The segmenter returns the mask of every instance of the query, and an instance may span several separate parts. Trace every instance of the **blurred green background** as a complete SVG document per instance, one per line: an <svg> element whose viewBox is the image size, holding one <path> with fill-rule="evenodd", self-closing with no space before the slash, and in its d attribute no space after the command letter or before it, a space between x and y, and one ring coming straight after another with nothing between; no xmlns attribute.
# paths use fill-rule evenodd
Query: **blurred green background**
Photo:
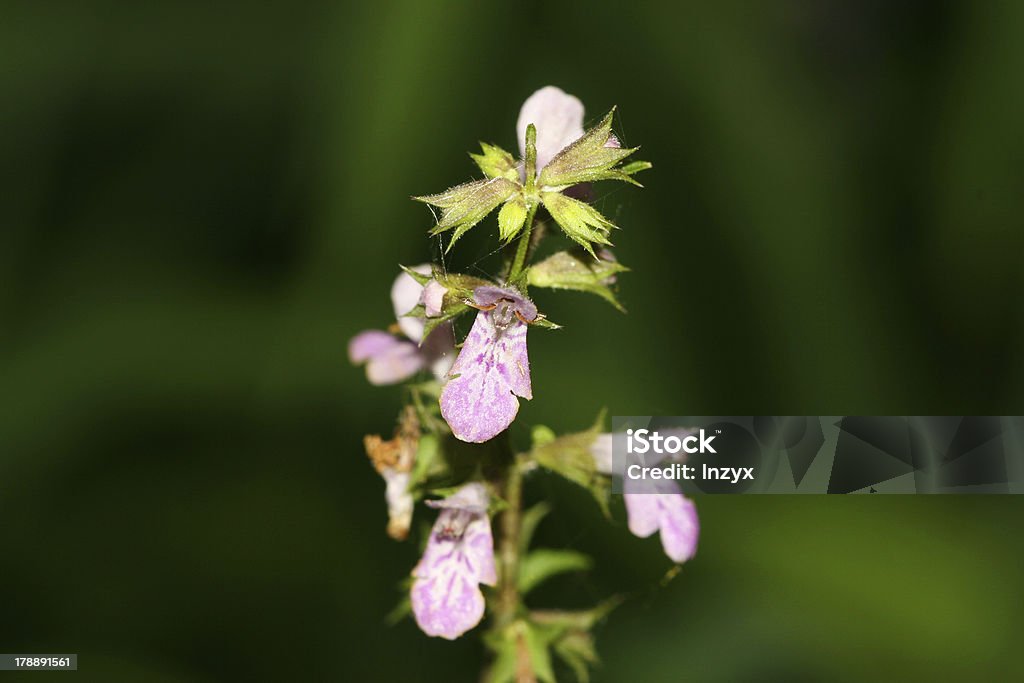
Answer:
<svg viewBox="0 0 1024 683"><path fill-rule="evenodd" d="M534 393L512 435L541 420L559 430L587 426L601 406L616 414L1021 414L1024 383L1021 190L1024 185L1024 4L1011 2L543 3L120 3L91 0L74 4L3 2L0 155L8 168L0 195L0 523L3 534L0 651L79 653L82 681L473 681L485 655L474 637L452 643L424 638L411 623L384 624L417 550L384 537L383 485L361 451L362 434L391 432L400 389L374 388L344 358L349 336L392 321L388 291L398 263L423 263L435 253L429 211L407 199L468 179L477 139L515 148L514 126L520 102L540 85L556 84L584 99L590 121L618 103L620 136L656 165L641 178L647 189L601 187L600 206L624 228L615 235L618 257L635 270L620 279L626 317L592 296L537 294L540 306L566 330L531 335ZM703 531L699 556L665 587L658 584L669 566L656 542L634 539L623 525L605 526L584 494L543 476L530 483L530 496L556 505L539 540L591 552L601 561L589 576L550 583L536 605L583 605L616 591L634 596L599 630L600 681L950 679L1020 679L1024 504L1019 497L704 497L699 502ZM466 237L451 266L492 273L493 218Z"/></svg>

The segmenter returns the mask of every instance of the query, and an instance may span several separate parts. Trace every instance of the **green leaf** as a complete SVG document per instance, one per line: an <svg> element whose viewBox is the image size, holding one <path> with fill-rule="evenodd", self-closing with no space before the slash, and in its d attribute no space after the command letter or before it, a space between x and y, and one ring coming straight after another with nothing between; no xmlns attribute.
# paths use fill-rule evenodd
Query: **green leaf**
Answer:
<svg viewBox="0 0 1024 683"><path fill-rule="evenodd" d="M550 512L551 508L547 503L541 502L536 504L524 512L521 518L520 533L520 553L525 555L532 540L533 535L537 527L546 515Z"/></svg>
<svg viewBox="0 0 1024 683"><path fill-rule="evenodd" d="M582 252L559 252L532 266L529 271L528 278L529 285L546 288L575 290L596 294L610 303L621 312L626 311L617 300L610 286L614 282L616 274L628 271L627 267L614 261L601 259L595 260L587 258Z"/></svg>
<svg viewBox="0 0 1024 683"><path fill-rule="evenodd" d="M505 178L492 178L472 182L454 187L440 194L412 198L414 199L441 208L442 212L441 218L430 234L435 235L454 229L448 249L467 231L478 223L499 205L513 195L520 186L515 182Z"/></svg>
<svg viewBox="0 0 1024 683"><path fill-rule="evenodd" d="M532 446L535 447L548 443L554 440L557 436L553 430L544 425L535 425L531 432Z"/></svg>
<svg viewBox="0 0 1024 683"><path fill-rule="evenodd" d="M623 173L630 176L644 170L647 170L653 167L652 163L645 161L635 161L620 167L619 170Z"/></svg>
<svg viewBox="0 0 1024 683"><path fill-rule="evenodd" d="M615 166L640 148L622 148L618 146L606 146L612 138L611 128L614 112L614 107L598 125L585 132L583 136L557 154L541 172L538 183L543 188L561 188L585 182L593 182L605 180L618 180L638 185L631 176Z"/></svg>
<svg viewBox="0 0 1024 683"><path fill-rule="evenodd" d="M569 572L584 571L592 567L592 561L587 555L573 550L547 549L535 549L521 559L518 577L518 584L520 592L525 595L542 582L550 577Z"/></svg>
<svg viewBox="0 0 1024 683"><path fill-rule="evenodd" d="M611 517L608 505L610 494L610 479L597 472L591 448L602 427L604 417L602 412L592 428L586 431L561 436L551 441L535 445L528 455L541 466L587 489L593 496L605 515Z"/></svg>
<svg viewBox="0 0 1024 683"><path fill-rule="evenodd" d="M553 648L556 655L569 666L577 680L581 683L589 683L589 668L599 663L599 659L594 646L593 638L589 633L581 632L573 632L567 634L555 642Z"/></svg>
<svg viewBox="0 0 1024 683"><path fill-rule="evenodd" d="M539 317L530 322L531 325L546 329L555 330L562 329L562 326L544 317L537 316Z"/></svg>
<svg viewBox="0 0 1024 683"><path fill-rule="evenodd" d="M512 154L497 146L486 143L480 142L482 153L469 155L488 179L502 177L515 181L519 180L516 165L516 161Z"/></svg>
<svg viewBox="0 0 1024 683"><path fill-rule="evenodd" d="M556 683L552 667L548 644L529 624L522 622L522 634L534 673L538 679L544 683Z"/></svg>
<svg viewBox="0 0 1024 683"><path fill-rule="evenodd" d="M433 276L429 274L424 274L404 265L400 264L400 268L422 286L428 283Z"/></svg>
<svg viewBox="0 0 1024 683"><path fill-rule="evenodd" d="M438 469L440 445L438 435L427 433L420 436L413 468L410 474L409 489L414 489L427 479L428 475Z"/></svg>
<svg viewBox="0 0 1024 683"><path fill-rule="evenodd" d="M446 294L461 300L472 299L474 290L478 287L481 286L493 285L493 283L481 278L458 273L445 272L435 267L434 274L434 279L448 290Z"/></svg>
<svg viewBox="0 0 1024 683"><path fill-rule="evenodd" d="M514 196L503 205L498 215L499 235L500 239L506 243L515 237L523 228L528 212L525 202L521 196Z"/></svg>
<svg viewBox="0 0 1024 683"><path fill-rule="evenodd" d="M569 238L581 245L592 257L597 258L593 250L592 243L603 245L612 245L606 236L609 230L617 227L590 205L557 192L543 192L539 195L545 207Z"/></svg>
<svg viewBox="0 0 1024 683"><path fill-rule="evenodd" d="M535 610L530 613L531 620L540 626L556 628L563 632L571 630L589 631L625 601L621 595L613 595L592 608L585 610Z"/></svg>

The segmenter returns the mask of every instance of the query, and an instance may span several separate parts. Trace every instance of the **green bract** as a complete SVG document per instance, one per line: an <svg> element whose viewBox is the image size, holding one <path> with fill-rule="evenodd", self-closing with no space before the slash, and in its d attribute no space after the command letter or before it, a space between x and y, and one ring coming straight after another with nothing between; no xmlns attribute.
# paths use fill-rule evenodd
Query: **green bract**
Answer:
<svg viewBox="0 0 1024 683"><path fill-rule="evenodd" d="M617 227L589 204L569 197L559 192L549 191L540 194L543 205L569 238L581 245L595 259L592 243L608 246L612 245L607 236L611 228Z"/></svg>
<svg viewBox="0 0 1024 683"><path fill-rule="evenodd" d="M449 250L459 237L482 220L486 215L511 196L520 188L519 184L506 178L499 177L471 182L457 186L439 194L413 198L442 209L441 219L430 234L435 235L453 229L455 230L448 248Z"/></svg>
<svg viewBox="0 0 1024 683"><path fill-rule="evenodd" d="M610 245L606 235L614 225L589 204L563 195L562 191L575 185L606 180L618 180L640 186L631 176L652 166L649 162L637 161L622 165L623 161L640 148L621 148L611 131L614 107L598 124L559 152L541 169L536 168L536 127L531 123L526 129L524 159L518 163L512 154L497 146L481 142L481 153L469 155L487 178L454 187L442 193L413 198L442 209L441 216L431 235L454 229L448 249L465 233L500 205L504 204L498 216L499 238L506 244L529 228L533 213L540 202L568 236L594 256L593 244Z"/></svg>
<svg viewBox="0 0 1024 683"><path fill-rule="evenodd" d="M486 143L480 142L482 154L469 154L486 177L491 178L503 177L510 180L517 181L519 176L516 167L516 161L512 154L497 146Z"/></svg>
<svg viewBox="0 0 1024 683"><path fill-rule="evenodd" d="M620 148L616 140L613 145L609 146L613 139L611 128L614 111L614 107L598 125L586 132L576 141L557 154L540 173L538 183L541 187L552 188L563 188L580 183L607 180L620 180L640 186L630 175L615 166L640 148Z"/></svg>
<svg viewBox="0 0 1024 683"><path fill-rule="evenodd" d="M595 260L586 258L583 252L578 250L573 252L559 252L530 267L528 274L528 283L532 286L556 289L567 289L588 292L600 296L621 311L625 311L610 288L616 274L630 270L627 267L615 261L601 259Z"/></svg>

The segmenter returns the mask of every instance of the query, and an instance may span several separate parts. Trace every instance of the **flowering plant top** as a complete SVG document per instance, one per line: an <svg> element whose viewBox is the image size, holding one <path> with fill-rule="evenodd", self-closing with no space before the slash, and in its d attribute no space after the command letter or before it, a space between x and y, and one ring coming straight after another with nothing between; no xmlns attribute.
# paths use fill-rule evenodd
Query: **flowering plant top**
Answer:
<svg viewBox="0 0 1024 683"><path fill-rule="evenodd" d="M447 238L446 253L497 208L497 239L505 263L493 280L452 272L437 264L403 267L391 291L395 322L383 330L367 330L355 336L348 345L351 362L364 365L371 384L406 383L406 402L391 440L373 434L364 439L368 456L386 483L389 534L400 541L408 536L417 500L438 511L403 606L426 635L455 639L471 631L490 614L485 640L495 657L484 678L491 681L554 680L553 654L582 681L596 659L591 630L620 600L614 597L587 610L540 610L527 607L522 598L541 582L561 574L586 570L592 560L572 549L530 548L533 530L553 506L545 502L524 511L521 490L533 471L544 468L585 488L609 516L611 435L602 432L603 417L589 430L560 435L541 425L533 426L529 443L516 448L507 431L519 415L520 399L533 400L534 392L527 342L530 329L559 330L533 299L529 288L592 293L623 311L617 296L618 275L628 271L610 250L614 224L592 204L593 184L612 180L640 187L634 176L652 164L630 159L640 148L623 146L613 131L614 108L587 130L582 102L552 85L536 91L524 102L517 121L518 157L496 145L481 142L481 152L470 155L483 177L435 194L413 198L441 210L431 234ZM658 532L667 557L680 564L695 556L699 527L695 507L676 487L656 492L624 494L628 529L641 538ZM560 233L568 240L561 249L538 258L539 243ZM472 312L472 324L459 345L454 323Z"/></svg>

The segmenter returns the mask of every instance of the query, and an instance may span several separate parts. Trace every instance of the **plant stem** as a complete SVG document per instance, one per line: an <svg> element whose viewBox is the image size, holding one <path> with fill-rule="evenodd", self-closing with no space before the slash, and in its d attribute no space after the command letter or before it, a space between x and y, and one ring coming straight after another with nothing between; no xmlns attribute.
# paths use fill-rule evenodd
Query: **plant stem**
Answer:
<svg viewBox="0 0 1024 683"><path fill-rule="evenodd" d="M521 274L525 265L533 223L539 202L533 202L530 207L524 224L524 228L519 240L514 258L509 271L507 281L511 283L515 281Z"/></svg>
<svg viewBox="0 0 1024 683"><path fill-rule="evenodd" d="M505 495L507 507L502 514L502 535L500 547L501 570L498 606L496 612L496 628L501 629L509 625L517 615L519 598L518 585L520 533L522 498L522 476L517 459L513 460L508 470L505 485Z"/></svg>

